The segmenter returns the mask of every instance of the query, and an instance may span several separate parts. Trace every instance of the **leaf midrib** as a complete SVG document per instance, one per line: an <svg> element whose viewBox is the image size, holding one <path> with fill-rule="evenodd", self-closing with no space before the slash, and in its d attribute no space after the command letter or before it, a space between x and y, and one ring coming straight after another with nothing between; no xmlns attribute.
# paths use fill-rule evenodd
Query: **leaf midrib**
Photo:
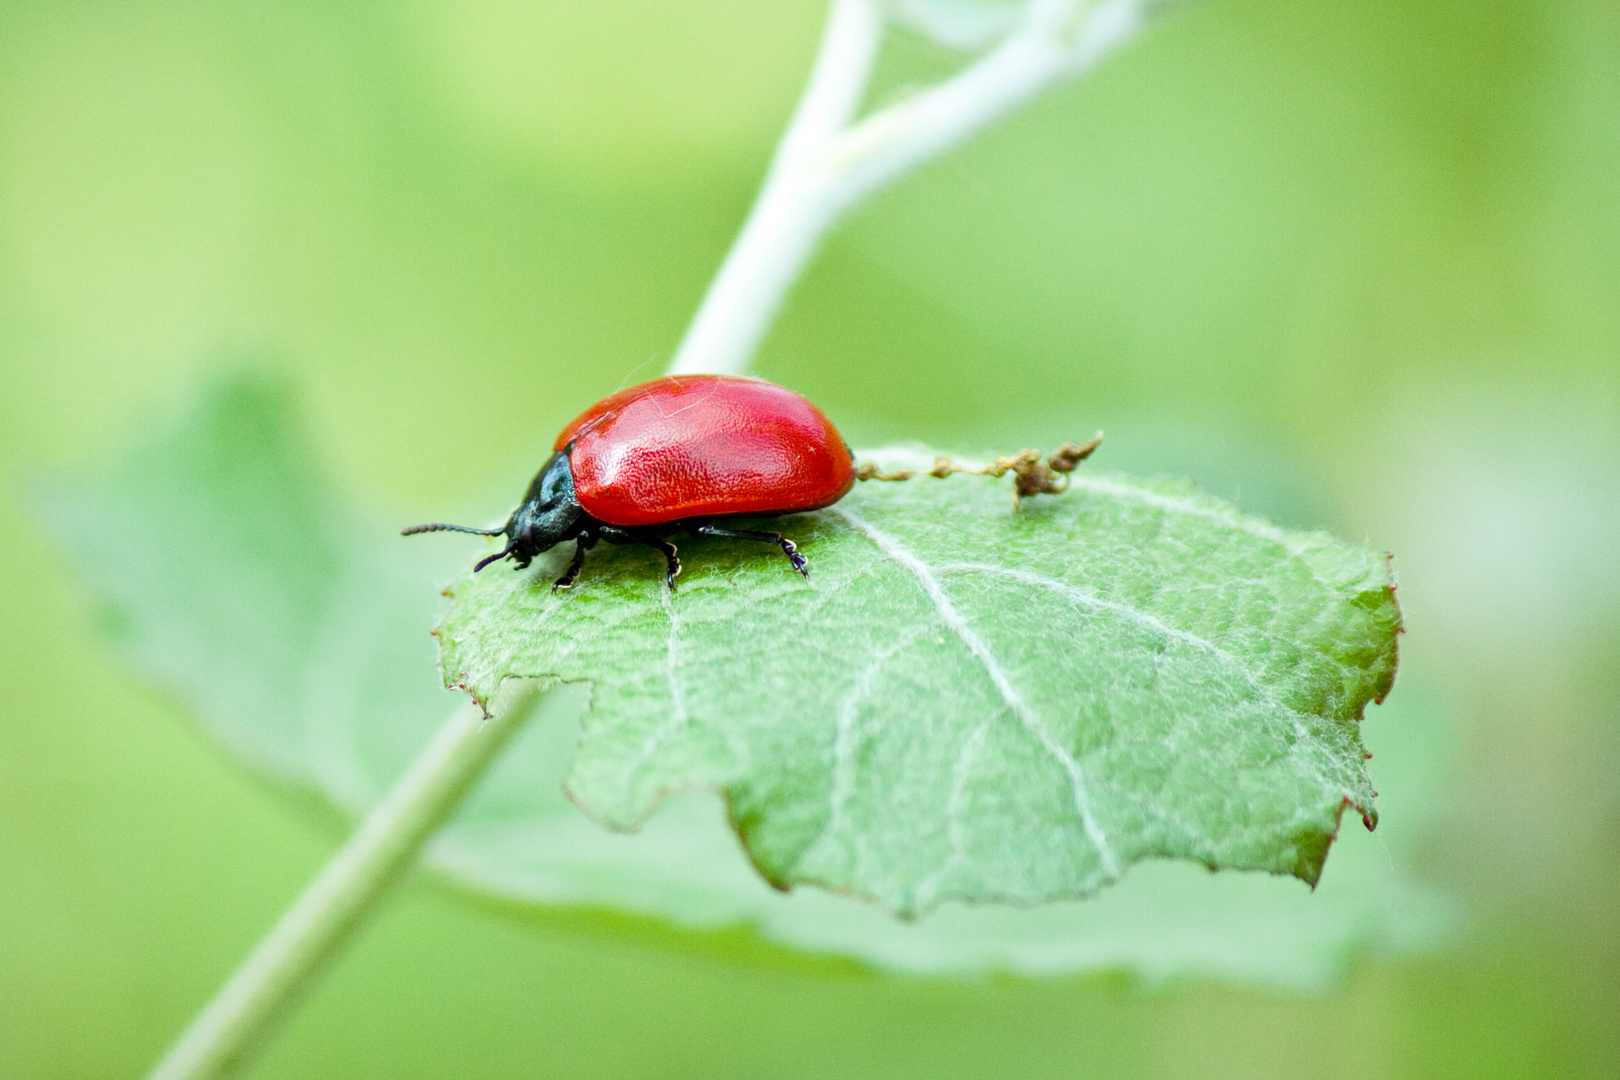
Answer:
<svg viewBox="0 0 1620 1080"><path fill-rule="evenodd" d="M1023 699L985 641L969 626L928 566L905 548L900 542L845 507L834 507L831 511L867 537L883 554L903 568L917 580L942 621L963 642L994 686L1004 702L1025 729L1068 774L1076 809L1088 840L1096 850L1108 880L1116 879L1122 871L1119 862L1092 810L1090 793L1083 766L1057 739L1045 725L1037 712Z"/></svg>

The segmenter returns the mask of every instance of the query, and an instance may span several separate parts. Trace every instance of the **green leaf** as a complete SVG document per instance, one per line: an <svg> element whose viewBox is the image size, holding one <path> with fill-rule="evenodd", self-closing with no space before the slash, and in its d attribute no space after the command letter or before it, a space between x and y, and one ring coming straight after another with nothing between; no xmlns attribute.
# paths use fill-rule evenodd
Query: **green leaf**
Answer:
<svg viewBox="0 0 1620 1080"><path fill-rule="evenodd" d="M245 376L211 389L196 406L91 480L48 488L39 502L74 568L91 584L112 640L135 669L191 706L209 732L271 777L307 785L354 815L374 806L461 698L441 688L430 636L442 582L469 559L462 538L399 538L399 521L374 525L335 496L313 457L286 386ZM562 791L588 707L600 713L605 686L576 684L553 689L428 851L428 861L469 888L525 903L598 905L653 914L690 928L749 923L770 939L808 950L843 953L895 971L964 973L995 969L1037 974L1116 967L1154 979L1199 973L1286 986L1320 986L1367 949L1408 949L1432 941L1451 918L1445 900L1405 879L1385 846L1421 842L1415 807L1438 786L1424 774L1404 781L1393 767L1419 768L1437 753L1429 711L1381 718L1379 788L1409 802L1375 836L1346 836L1314 894L1289 879L1260 874L1209 874L1191 863L1144 864L1094 899L1029 908L949 902L927 917L900 923L869 902L816 889L775 892L752 870L713 791L676 791L638 833L612 833L581 814ZM796 585L780 557L745 546L691 544L674 611L692 603L704 576L745 580L757 601L771 588L789 597L824 596L831 570L825 548L811 544L813 585ZM616 590L634 593L618 614L655 626L668 615L649 552L597 549L576 594L556 603L601 609ZM521 588L529 578L502 567L484 571L477 583ZM1009 515L1005 492L985 481L996 514ZM911 484L938 494L977 480ZM1052 512L1036 500L1014 521ZM662 678L667 652L641 673ZM783 636L794 627L778 621L769 630Z"/></svg>
<svg viewBox="0 0 1620 1080"><path fill-rule="evenodd" d="M814 566L808 585L755 543L691 541L677 594L662 587L662 560L646 548L599 553L574 592L552 594L566 551L531 572L467 572L451 586L452 607L438 630L447 682L486 702L504 677L591 681L594 689L568 791L582 807L617 829L637 828L669 791L701 786L722 791L751 859L778 888L808 883L870 897L910 916L948 900L1036 903L1088 895L1145 857L1178 857L1220 867L1290 873L1314 884L1345 806L1373 814L1358 727L1364 706L1390 689L1399 621L1387 559L1319 534L1288 533L1182 488L1076 477L1067 495L1032 498L1014 511L1007 482L964 476L859 486L833 509L782 522Z"/></svg>

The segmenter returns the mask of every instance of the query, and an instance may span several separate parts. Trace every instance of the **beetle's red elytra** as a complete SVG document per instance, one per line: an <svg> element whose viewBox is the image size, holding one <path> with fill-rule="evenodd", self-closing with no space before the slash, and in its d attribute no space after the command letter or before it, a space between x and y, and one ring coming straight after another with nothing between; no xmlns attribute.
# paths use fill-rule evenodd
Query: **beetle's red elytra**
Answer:
<svg viewBox="0 0 1620 1080"><path fill-rule="evenodd" d="M691 375L664 377L615 393L583 412L559 433L554 451L503 528L491 530L437 523L408 528L403 532L457 531L509 538L505 548L476 564L475 571L509 556L521 570L533 557L569 539L576 540L575 557L552 591L573 586L588 550L599 541L651 545L666 556L666 581L671 590L681 569L676 548L666 537L681 529L693 535L759 540L777 545L800 573L808 577L806 560L781 533L727 528L722 522L732 517L779 515L825 508L844 496L856 480L853 455L827 416L801 395L764 380L744 376Z"/></svg>
<svg viewBox="0 0 1620 1080"><path fill-rule="evenodd" d="M838 501L854 484L853 456L834 426L816 406L789 389L752 377L671 376L619 392L585 411L562 431L553 449L568 452L578 499L586 513L607 524L642 528L698 517L783 514L818 509Z"/></svg>

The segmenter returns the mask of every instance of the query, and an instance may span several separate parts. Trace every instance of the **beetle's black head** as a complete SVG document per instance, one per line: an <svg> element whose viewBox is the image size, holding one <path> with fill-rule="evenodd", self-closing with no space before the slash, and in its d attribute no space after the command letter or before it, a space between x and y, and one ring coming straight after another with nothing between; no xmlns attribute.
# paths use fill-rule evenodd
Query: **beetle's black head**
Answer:
<svg viewBox="0 0 1620 1080"><path fill-rule="evenodd" d="M526 568L533 557L576 535L584 522L585 514L577 499L566 447L554 453L533 480L524 499L502 529L489 530L437 523L404 529L404 535L433 531L457 531L489 536L504 535L510 539L503 549L481 560L474 568L476 572L503 558L511 557L519 569Z"/></svg>
<svg viewBox="0 0 1620 1080"><path fill-rule="evenodd" d="M533 480L524 500L514 512L503 531L511 540L503 551L482 561L474 571L503 557L511 556L520 568L525 568L533 557L576 535L585 515L577 499L567 448L555 452Z"/></svg>

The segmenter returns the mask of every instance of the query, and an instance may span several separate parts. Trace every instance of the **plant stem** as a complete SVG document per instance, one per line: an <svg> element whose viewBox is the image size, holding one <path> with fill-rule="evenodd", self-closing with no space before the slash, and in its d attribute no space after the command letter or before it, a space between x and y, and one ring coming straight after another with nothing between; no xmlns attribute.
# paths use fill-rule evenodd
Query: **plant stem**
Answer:
<svg viewBox="0 0 1620 1080"><path fill-rule="evenodd" d="M1142 0L1109 0L1089 6L1070 0L1050 0L1033 4L1022 25L985 56L945 82L918 93L869 116L837 136L824 150L829 168L841 178L837 190L841 213L925 162L971 137L1052 87L1087 70L1135 36L1145 24Z"/></svg>
<svg viewBox="0 0 1620 1080"><path fill-rule="evenodd" d="M847 125L862 101L881 39L884 21L873 0L834 0L810 77L776 151L760 193L735 242L711 284L671 363L669 373L738 373L746 368L790 287L796 281L837 212L826 188L832 179L819 166L819 156L827 142Z"/></svg>
<svg viewBox="0 0 1620 1080"><path fill-rule="evenodd" d="M871 0L834 0L814 68L754 205L671 361L669 374L740 373L746 369L786 296L832 225L870 195L931 158L960 143L1059 82L1084 72L1134 36L1146 22L1146 10L1170 4L1151 0L1031 0L1022 19L995 48L946 81L852 123L867 86L884 29L882 14Z"/></svg>
<svg viewBox="0 0 1620 1080"><path fill-rule="evenodd" d="M149 1075L149 1080L195 1080L226 1075L238 1068L351 934L381 895L414 861L417 853L529 711L533 689L505 698L488 720L474 704L456 710L390 791L202 1011Z"/></svg>

